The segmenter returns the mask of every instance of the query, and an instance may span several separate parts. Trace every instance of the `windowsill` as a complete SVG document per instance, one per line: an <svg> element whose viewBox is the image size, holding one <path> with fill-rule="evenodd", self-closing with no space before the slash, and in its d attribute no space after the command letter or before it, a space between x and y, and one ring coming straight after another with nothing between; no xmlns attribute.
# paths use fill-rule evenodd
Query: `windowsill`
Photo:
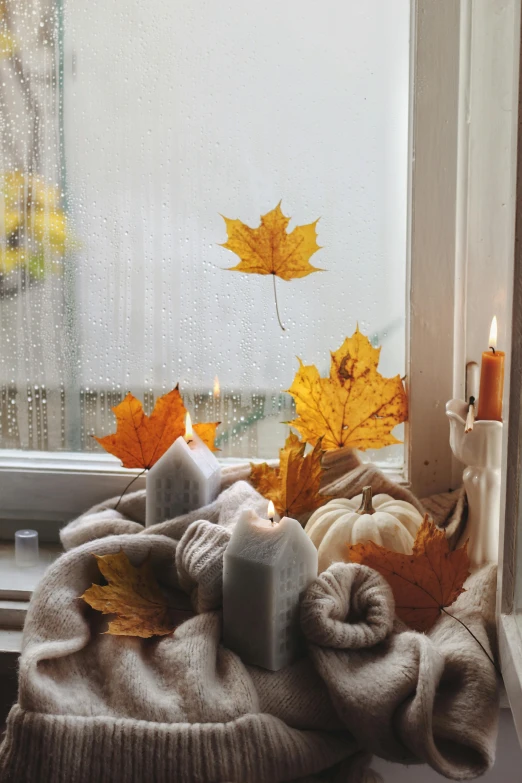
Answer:
<svg viewBox="0 0 522 783"><path fill-rule="evenodd" d="M30 567L18 567L15 562L14 543L0 543L0 601L28 601L37 585L50 564L55 560L63 550L59 544L46 544L40 545L40 560L37 565Z"/></svg>
<svg viewBox="0 0 522 783"><path fill-rule="evenodd" d="M519 623L515 615L508 615L502 614L499 619L498 626L500 660L503 676L507 690L511 695L513 716L518 735L522 744L522 668L521 664L522 636Z"/></svg>
<svg viewBox="0 0 522 783"><path fill-rule="evenodd" d="M37 566L25 568L18 567L15 562L14 549L14 543L0 542L0 660L5 656L17 656L21 653L22 639L22 630L31 596L49 566L62 552L61 546L57 544L40 544L40 561Z"/></svg>
<svg viewBox="0 0 522 783"><path fill-rule="evenodd" d="M17 656L21 653L22 638L23 630L15 629L6 629L0 627L0 657L6 655L13 656Z"/></svg>
<svg viewBox="0 0 522 783"><path fill-rule="evenodd" d="M133 491L145 488L145 476L141 475L139 470L130 470L122 468L119 460L109 455L99 454L32 452L15 451L0 451L0 495L2 502L0 513L0 539L7 541L13 540L15 530L25 525L38 529L41 541L57 542L59 528L97 504L124 492L133 477L138 478L132 486ZM405 476L392 466L378 465L388 477L399 484L406 485ZM223 467L248 463L247 458L220 458ZM265 460L270 464L276 464L277 460Z"/></svg>
<svg viewBox="0 0 522 783"><path fill-rule="evenodd" d="M40 560L37 566L29 567L20 567L15 564L14 543L0 543L0 654L6 653L17 654L21 651L22 630L31 596L49 566L58 557L62 550L58 544L44 544L40 546Z"/></svg>

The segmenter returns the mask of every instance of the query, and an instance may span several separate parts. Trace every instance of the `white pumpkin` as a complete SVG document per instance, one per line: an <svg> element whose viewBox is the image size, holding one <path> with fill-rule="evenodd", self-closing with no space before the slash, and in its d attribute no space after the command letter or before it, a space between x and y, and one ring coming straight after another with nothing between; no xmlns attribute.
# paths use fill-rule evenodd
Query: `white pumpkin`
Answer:
<svg viewBox="0 0 522 783"><path fill-rule="evenodd" d="M334 499L315 511L308 521L305 530L318 550L319 572L326 570L333 562L346 562L348 545L372 541L388 549L405 554L411 553L414 540L423 518L419 511L411 504L405 501L397 500L386 494L379 494L372 498L372 487L363 487L363 493L351 499Z"/></svg>

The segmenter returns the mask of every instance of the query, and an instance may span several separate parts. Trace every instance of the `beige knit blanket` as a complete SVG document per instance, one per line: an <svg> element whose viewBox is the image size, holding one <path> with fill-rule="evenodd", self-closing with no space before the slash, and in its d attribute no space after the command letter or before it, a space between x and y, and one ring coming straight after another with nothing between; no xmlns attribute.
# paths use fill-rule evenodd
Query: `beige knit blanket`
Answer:
<svg viewBox="0 0 522 783"><path fill-rule="evenodd" d="M214 504L189 515L144 530L144 492L129 495L114 512L115 499L92 510L61 531L66 552L49 570L32 599L24 631L18 703L11 709L6 737L0 749L0 780L21 783L142 783L258 783L279 781L361 783L378 780L367 767L372 754L404 764L426 762L447 778L463 780L480 776L493 764L498 714L496 671L478 644L457 620L444 614L428 635L410 631L394 619L393 597L387 583L372 570L353 564L334 564L311 584L301 604L301 624L308 643L308 656L276 673L243 664L239 658L221 645L222 559L235 519L243 506L266 511L266 501L244 480L246 467L225 470L223 492ZM174 596L180 590L190 595L197 614L171 636L148 640L103 634L105 620L78 598L100 576L93 555L123 551L137 564L150 555L160 584ZM495 645L494 604L496 569L487 567L471 577L451 612L465 623L491 655ZM327 487L328 494L355 496L364 484L419 504L405 489L392 484L372 467L347 465L333 464ZM436 520L453 525L457 536L463 505L461 495L435 499L429 510L445 509Z"/></svg>

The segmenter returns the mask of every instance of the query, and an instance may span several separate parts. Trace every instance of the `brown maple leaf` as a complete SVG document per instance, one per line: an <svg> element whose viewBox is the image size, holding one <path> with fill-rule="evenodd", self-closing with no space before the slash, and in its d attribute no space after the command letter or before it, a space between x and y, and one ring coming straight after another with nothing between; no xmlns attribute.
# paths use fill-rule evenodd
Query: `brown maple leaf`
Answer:
<svg viewBox="0 0 522 783"><path fill-rule="evenodd" d="M470 562L467 552L467 544L451 552L444 532L435 526L426 515L416 537L411 555L402 554L385 549L371 541L347 547L347 560L365 565L379 572L389 583L392 588L396 605L396 613L400 619L410 627L419 631L427 631L432 627L445 607L449 607L464 590L463 585L469 575Z"/></svg>
<svg viewBox="0 0 522 783"><path fill-rule="evenodd" d="M321 506L329 500L328 496L319 494L323 469L321 465L322 449L319 440L312 452L304 456L306 443L300 441L296 435L291 433L285 442L285 447L280 450L280 462L279 467L273 468L265 463L259 465L251 464L250 480L256 490L262 495L273 502L276 510L280 516L286 516L297 518L302 514L313 511Z"/></svg>
<svg viewBox="0 0 522 783"><path fill-rule="evenodd" d="M325 271L312 265L309 260L320 247L317 243L316 222L309 224L295 227L289 234L286 229L291 219L283 215L280 202L274 209L261 217L261 225L256 228L251 228L238 219L231 219L224 217L228 234L227 241L221 245L239 256L241 262L227 270L262 275L273 275L276 308L280 327L284 329L279 316L275 283L275 276L287 281L304 277L314 272Z"/></svg>
<svg viewBox="0 0 522 783"><path fill-rule="evenodd" d="M158 461L177 438L185 433L185 419L186 411L178 386L172 391L158 398L150 417L145 414L141 402L129 392L123 401L112 409L117 418L117 432L104 437L95 439L104 449L120 459L125 468L149 469ZM214 439L218 422L194 424L194 429L211 450L215 450Z"/></svg>
<svg viewBox="0 0 522 783"><path fill-rule="evenodd" d="M394 427L407 419L407 396L400 376L385 378L377 370L381 350L373 347L367 337L357 328L355 332L337 351L331 353L331 365L329 378L321 377L315 365L305 366L302 362L288 391L295 399L297 418L288 423L297 430L305 441L314 444L321 438L323 449L328 450L347 447L363 450L381 447L401 442L390 433Z"/></svg>
<svg viewBox="0 0 522 783"><path fill-rule="evenodd" d="M122 550L118 553L110 555L95 555L100 571L107 581L108 585L93 584L81 597L93 608L105 614L113 614L117 617L109 623L107 633L113 635L134 636L145 638L170 634L183 622L195 614L187 607L172 607L158 585L148 557L140 566L134 566Z"/></svg>

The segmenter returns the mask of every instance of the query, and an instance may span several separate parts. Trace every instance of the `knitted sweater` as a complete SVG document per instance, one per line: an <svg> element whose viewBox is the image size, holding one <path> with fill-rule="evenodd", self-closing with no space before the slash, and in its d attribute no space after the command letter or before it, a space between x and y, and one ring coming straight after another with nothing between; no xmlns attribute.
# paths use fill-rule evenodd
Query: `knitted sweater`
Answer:
<svg viewBox="0 0 522 783"><path fill-rule="evenodd" d="M142 492L125 499L124 513L98 509L64 529L63 540L69 550L50 568L32 599L24 631L18 703L10 711L6 737L0 749L0 780L21 783L139 783L150 780L159 783L244 783L328 780L337 783L365 783L376 779L366 770L371 753L404 763L426 762L447 777L462 781L482 774L493 764L498 710L496 675L480 646L459 623L445 614L427 635L409 631L394 618L393 596L387 584L375 571L353 564L334 564L311 584L301 604L301 620L309 655L276 673L249 666L221 645L222 559L234 520L243 505L261 509L267 503L244 481L225 489L212 507L199 511L200 520L183 518L144 531L138 521L143 503ZM115 553L122 548L135 564L150 556L159 582L167 592L187 592L197 613L170 636L148 640L102 634L107 623L78 597L100 577L93 554ZM488 567L471 577L451 612L463 620L488 651L494 644L494 568Z"/></svg>

